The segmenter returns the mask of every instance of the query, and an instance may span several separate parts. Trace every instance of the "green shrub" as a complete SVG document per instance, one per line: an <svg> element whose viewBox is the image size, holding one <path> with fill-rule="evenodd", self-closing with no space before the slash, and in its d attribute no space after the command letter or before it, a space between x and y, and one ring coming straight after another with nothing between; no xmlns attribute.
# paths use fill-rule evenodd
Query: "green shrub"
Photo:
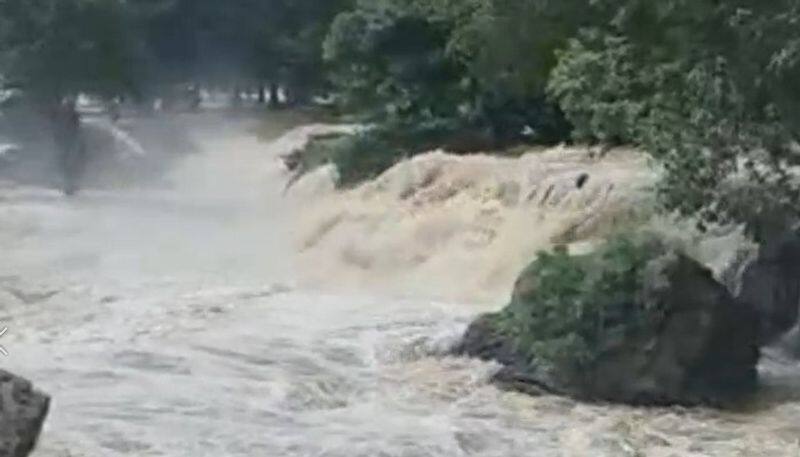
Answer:
<svg viewBox="0 0 800 457"><path fill-rule="evenodd" d="M338 175L337 186L341 188L352 187L379 175L406 156L407 152L402 145L392 141L385 131L373 129L361 131L353 134L329 135L313 138L299 154L299 164L297 168L301 174L309 172L321 166L332 164L336 167Z"/></svg>
<svg viewBox="0 0 800 457"><path fill-rule="evenodd" d="M576 374L589 369L600 354L623 341L625 337L648 330L648 326L658 321L658 310L646 308L640 295L643 288L644 273L649 262L664 255L667 251L663 243L650 236L629 236L617 235L595 252L581 256L571 256L563 248L551 253L540 253L535 261L522 273L511 304L495 318L497 327L511 338L518 350L527 357L530 364L544 369Z"/></svg>
<svg viewBox="0 0 800 457"><path fill-rule="evenodd" d="M585 31L580 38L571 40L566 48L559 53L559 65L552 71L548 87L549 93L560 105L574 127L573 136L578 141L590 141L634 143L638 140L637 131L644 123L649 107L646 97L656 90L656 76L653 72L643 73L635 62L635 48L623 37L604 35L594 31Z"/></svg>
<svg viewBox="0 0 800 457"><path fill-rule="evenodd" d="M478 128L473 128L457 120L443 119L432 119L405 123L395 122L372 127L350 135L326 136L314 138L300 154L300 170L307 172L330 162L336 166L339 176L338 187L352 187L379 175L403 159L438 148L442 148L455 152L470 152L491 149L496 146L490 134Z"/></svg>
<svg viewBox="0 0 800 457"><path fill-rule="evenodd" d="M392 123L398 120L409 126L418 123L446 124L454 122L477 129L494 141L509 143L527 141L559 142L568 138L571 128L560 110L546 98L544 88L547 76L556 63L555 52L571 34L571 8L563 15L553 14L558 10L538 0L432 0L363 0L355 2L353 10L340 14L333 23L324 47L335 94L345 109L357 112L370 121ZM532 138L522 134L526 129L533 133Z"/></svg>
<svg viewBox="0 0 800 457"><path fill-rule="evenodd" d="M367 131L341 138L331 145L330 158L337 168L339 178L337 185L341 187L350 187L375 177L391 167L398 161L403 158L406 152L400 145L393 144L382 131Z"/></svg>

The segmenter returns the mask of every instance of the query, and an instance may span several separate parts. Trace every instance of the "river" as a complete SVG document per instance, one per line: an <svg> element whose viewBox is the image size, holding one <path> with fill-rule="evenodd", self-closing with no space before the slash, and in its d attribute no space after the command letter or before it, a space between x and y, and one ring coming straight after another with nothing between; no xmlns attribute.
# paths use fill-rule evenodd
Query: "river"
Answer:
<svg viewBox="0 0 800 457"><path fill-rule="evenodd" d="M22 375L53 396L52 408L36 457L197 456L441 457L488 456L800 456L800 388L795 367L783 363L766 370L767 393L747 412L724 413L702 409L646 409L584 404L553 397L532 398L498 391L486 382L495 367L489 364L440 356L472 317L486 307L370 292L325 292L295 285L299 273L292 259L292 206L280 196L285 180L275 160L281 146L260 140L250 131L253 121L217 119L192 132L200 150L184 157L158 183L89 189L70 201L42 187L5 185L0 190L0 323L10 329L0 342L9 352L2 366Z"/></svg>

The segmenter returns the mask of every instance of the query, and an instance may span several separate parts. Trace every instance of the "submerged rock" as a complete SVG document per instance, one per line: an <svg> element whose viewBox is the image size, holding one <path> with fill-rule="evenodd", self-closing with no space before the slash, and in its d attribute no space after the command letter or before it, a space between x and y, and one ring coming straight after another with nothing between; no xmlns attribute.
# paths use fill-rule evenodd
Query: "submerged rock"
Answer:
<svg viewBox="0 0 800 457"><path fill-rule="evenodd" d="M45 419L48 413L50 400L48 396L33 389L31 382L4 371L0 370L0 456L6 457L24 457L29 455L34 449Z"/></svg>
<svg viewBox="0 0 800 457"><path fill-rule="evenodd" d="M684 255L661 247L623 242L597 253L575 258L562 254L542 256L519 277L510 305L500 313L482 316L471 325L457 350L459 354L497 361L505 367L494 379L502 386L529 393L549 392L591 401L598 400L640 405L700 404L723 405L740 399L756 390L759 353L755 314L751 308L734 299L725 287L714 279L711 271Z"/></svg>

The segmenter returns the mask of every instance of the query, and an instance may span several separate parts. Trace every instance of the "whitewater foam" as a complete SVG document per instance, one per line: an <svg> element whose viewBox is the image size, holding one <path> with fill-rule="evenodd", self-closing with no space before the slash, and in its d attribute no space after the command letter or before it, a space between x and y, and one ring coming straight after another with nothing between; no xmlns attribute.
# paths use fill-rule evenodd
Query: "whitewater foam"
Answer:
<svg viewBox="0 0 800 457"><path fill-rule="evenodd" d="M462 301L492 301L505 298L517 274L540 250L564 243L577 250L591 249L592 244L613 228L640 217L652 206L648 189L655 175L644 156L631 149L617 149L601 160L592 159L586 149L575 146L535 150L516 159L485 155L455 156L438 150L399 163L376 179L351 190L335 191L335 171L328 166L304 177L289 194L301 211L296 236L301 268L308 285L368 289Z"/></svg>

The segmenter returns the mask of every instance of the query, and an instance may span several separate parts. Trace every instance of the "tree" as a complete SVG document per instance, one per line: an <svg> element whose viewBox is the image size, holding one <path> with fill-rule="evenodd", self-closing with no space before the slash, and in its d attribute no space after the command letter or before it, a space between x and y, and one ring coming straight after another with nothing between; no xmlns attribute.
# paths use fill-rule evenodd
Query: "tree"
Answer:
<svg viewBox="0 0 800 457"><path fill-rule="evenodd" d="M549 88L576 127L576 134L608 140L617 137L640 145L662 163L665 172L659 191L667 208L700 218L701 224L743 222L757 239L764 239L799 219L800 184L794 167L799 164L800 100L796 82L800 69L800 33L795 25L800 18L800 5L791 0L760 2L741 0L727 2L675 0L656 4L642 0L631 0L595 14L601 20L574 39L563 53Z"/></svg>
<svg viewBox="0 0 800 457"><path fill-rule="evenodd" d="M274 98L281 85L301 102L325 83L325 73L322 67L322 42L334 15L350 4L348 0L330 0L322 2L307 0L230 0L223 2L216 0L136 0L148 46L153 57L152 67L160 80L175 83L198 80L210 85L239 86L243 84L262 87L267 83L271 86Z"/></svg>
<svg viewBox="0 0 800 457"><path fill-rule="evenodd" d="M2 71L9 80L25 87L31 96L48 103L56 102L65 96L82 92L104 95L135 91L137 83L139 47L132 34L124 2L117 0L5 0L0 3L0 17L5 18L0 34L0 59Z"/></svg>
<svg viewBox="0 0 800 457"><path fill-rule="evenodd" d="M261 24L254 27L253 42L255 46L252 57L254 75L258 80L273 82L273 91L279 85L284 87L291 103L304 103L310 100L311 96L325 89L327 84L327 74L323 59L323 43L334 17L351 6L352 0L330 0L322 2L314 0L270 0L265 3L267 11Z"/></svg>
<svg viewBox="0 0 800 457"><path fill-rule="evenodd" d="M377 2L360 1L354 10L342 14L336 19L326 42L326 57L331 64L337 89L346 106L366 112L376 119L399 119L410 122L446 119L462 124L464 129L484 130L499 143L522 140L521 133L527 126L538 130L540 140L555 140L563 137L568 127L562 123L560 112L544 98L545 81L555 62L555 50L558 44L567 40L566 27L549 20L534 1L526 1L524 5L503 0L433 0L384 0ZM541 28L528 21L539 20Z"/></svg>
<svg viewBox="0 0 800 457"><path fill-rule="evenodd" d="M428 16L416 3L403 0L390 0L378 2L360 2L357 9L337 16L325 45L325 56L334 68L334 80L348 107L367 111L377 117L403 117L410 116L431 117L452 116L457 110L459 102L464 99L467 88L461 85L461 79L467 71L458 61L447 55L447 47L453 24L446 18Z"/></svg>
<svg viewBox="0 0 800 457"><path fill-rule="evenodd" d="M14 137L32 150L48 142L41 134L42 129L49 130L57 153L57 161L64 178L62 183L64 192L69 195L75 193L86 159L86 150L75 100L79 94L91 94L107 97L136 92L138 76L137 43L131 30L126 2L119 0L3 0L0 4L0 17L5 18L0 29L0 72L22 91L26 102L19 105L11 122L22 127L14 130ZM50 150L49 144L42 149Z"/></svg>

